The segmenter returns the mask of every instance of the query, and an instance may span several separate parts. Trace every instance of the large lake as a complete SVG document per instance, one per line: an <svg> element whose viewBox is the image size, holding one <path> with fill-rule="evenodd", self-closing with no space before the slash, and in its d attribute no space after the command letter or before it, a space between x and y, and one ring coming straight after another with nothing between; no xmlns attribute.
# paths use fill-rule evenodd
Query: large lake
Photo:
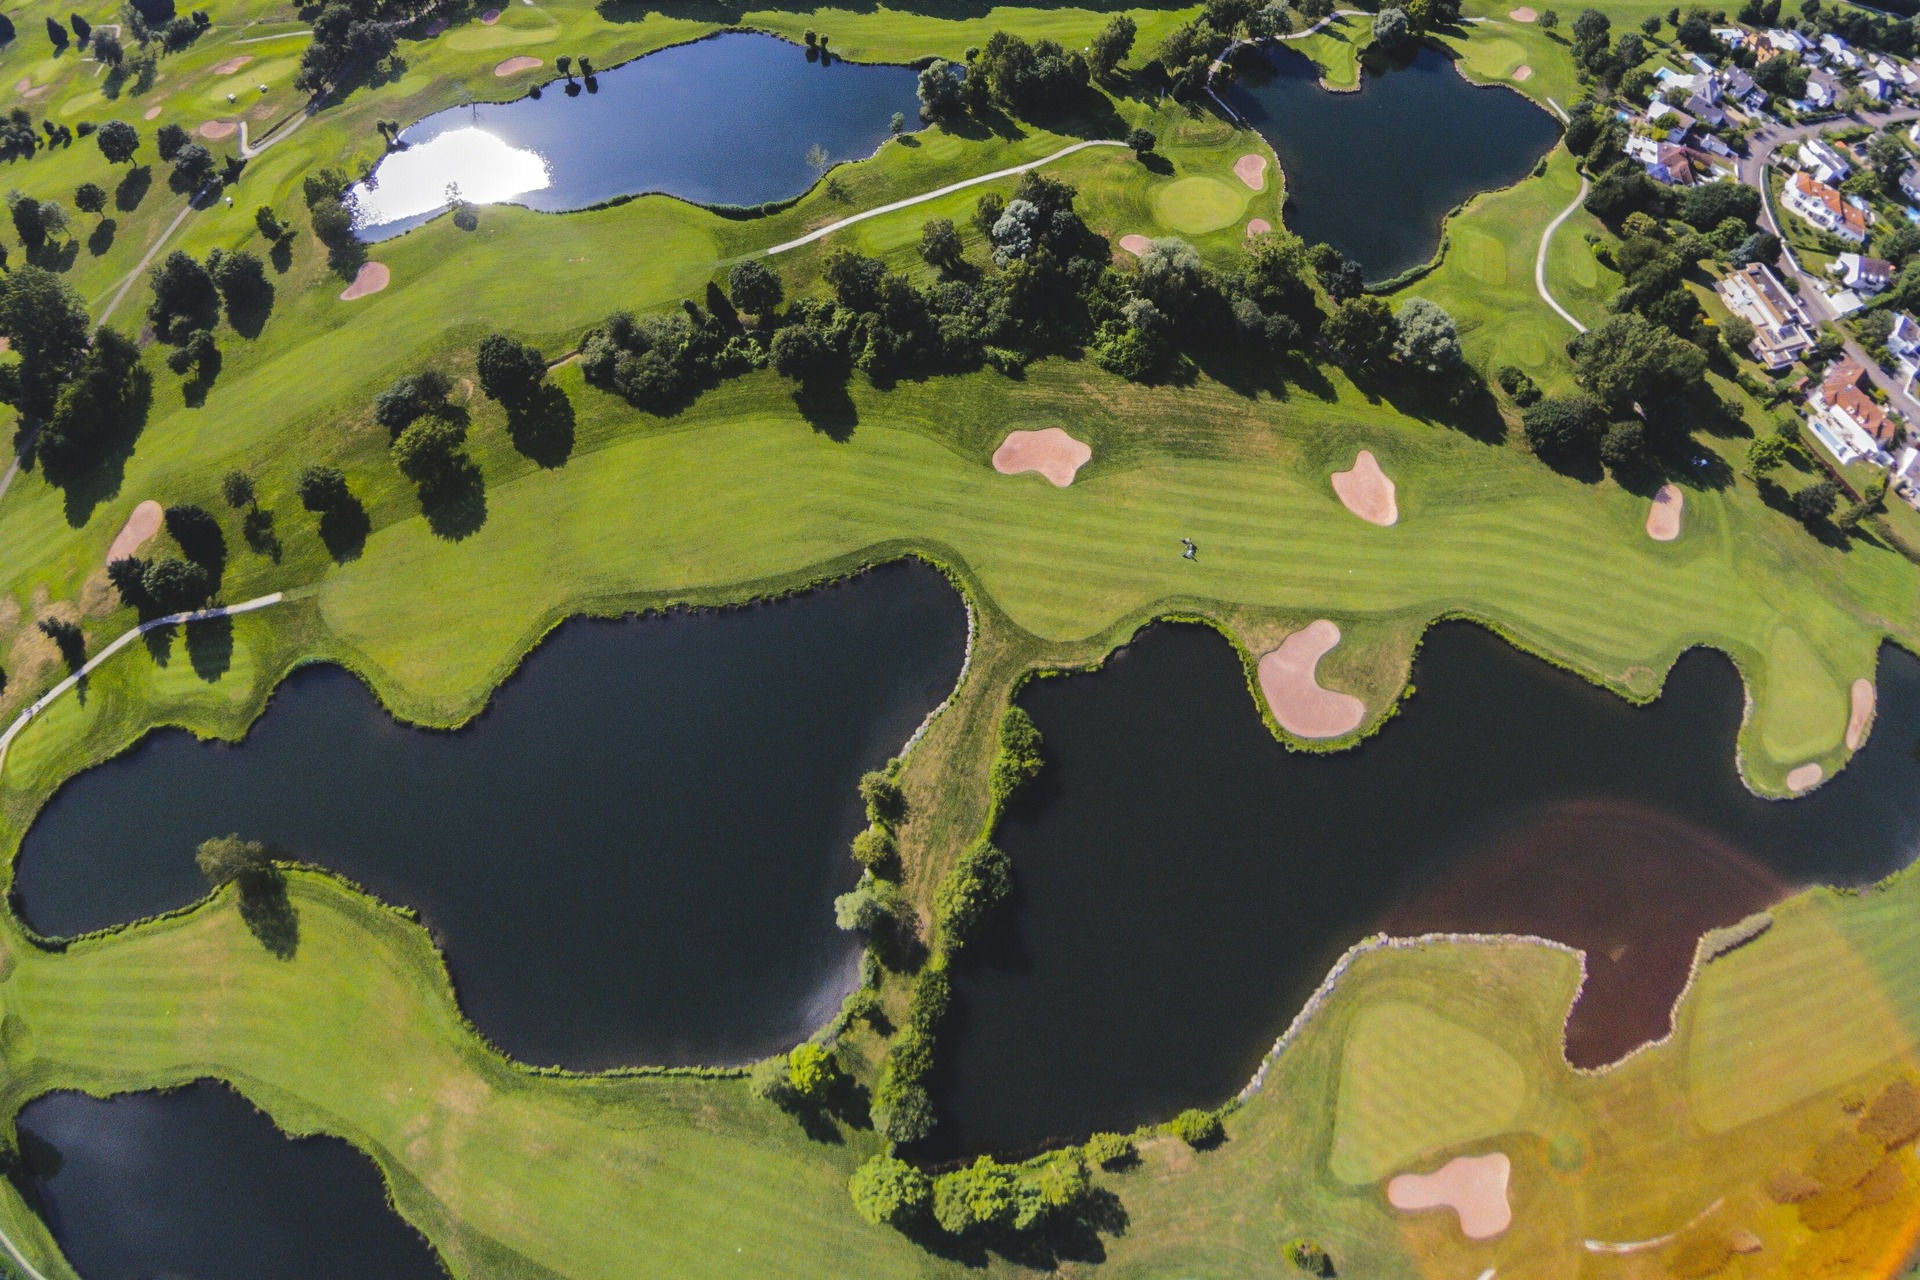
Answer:
<svg viewBox="0 0 1920 1280"><path fill-rule="evenodd" d="M1355 750L1322 756L1286 750L1261 723L1235 651L1211 629L1155 625L1099 672L1032 682L1020 698L1045 736L1046 769L1010 810L997 837L1014 862L1015 895L956 966L957 1017L942 1037L935 1152L1030 1149L1047 1139L1129 1127L1233 1096L1345 948L1371 932L1502 931L1550 936L1589 950L1590 980L1568 1028L1570 1057L1586 1066L1607 1062L1663 1031L1701 931L1740 920L1808 882L1861 884L1907 864L1920 844L1920 661L1888 646L1879 667L1880 712L1870 740L1843 772L1806 798L1766 802L1745 790L1733 766L1743 689L1724 656L1694 651L1677 664L1659 701L1641 709L1462 623L1430 632L1415 673L1418 695L1376 736Z"/></svg>
<svg viewBox="0 0 1920 1280"><path fill-rule="evenodd" d="M817 145L831 162L868 157L887 139L895 112L918 126L917 73L909 67L810 59L807 49L772 36L734 32L658 51L596 75L593 90L568 95L564 79L548 83L539 97L458 107L433 114L400 133L404 149L389 153L350 195L361 239L380 240L418 225L446 207L449 183L472 204L511 201L544 211L577 210L624 195L661 192L701 204L747 206L799 196L820 177L807 155Z"/></svg>
<svg viewBox="0 0 1920 1280"><path fill-rule="evenodd" d="M206 893L192 858L199 841L233 831L348 876L385 900L415 907L445 948L465 1012L487 1036L521 1061L574 1067L739 1062L798 1042L826 1020L855 981L860 938L835 928L831 901L856 878L847 845L864 821L856 780L891 756L956 683L966 644L965 604L938 571L909 561L799 596L743 609L566 623L533 653L474 724L450 734L396 724L355 677L336 667L312 667L287 679L243 744L200 743L181 730L156 732L123 756L77 776L54 796L24 839L14 881L25 919L42 934L70 935L185 905Z"/></svg>
<svg viewBox="0 0 1920 1280"><path fill-rule="evenodd" d="M1506 187L1524 178L1559 137L1559 125L1547 112L1512 90L1468 84L1445 54L1423 45L1408 61L1364 68L1359 92L1335 93L1318 86L1318 66L1298 51L1269 44L1239 49L1227 101L1272 146L1286 176L1286 226L1310 243L1325 241L1364 266L1368 280L1384 280L1430 259L1438 247L1442 218L1476 192Z"/></svg>
<svg viewBox="0 0 1920 1280"><path fill-rule="evenodd" d="M104 1101L69 1091L45 1095L24 1106L18 1120L23 1169L15 1178L82 1280L340 1280L346 1276L393 1280L444 1280L445 1274L427 1241L390 1209L379 1172L371 1161L338 1138L289 1139L240 1095L208 1081L170 1092L129 1094Z"/></svg>

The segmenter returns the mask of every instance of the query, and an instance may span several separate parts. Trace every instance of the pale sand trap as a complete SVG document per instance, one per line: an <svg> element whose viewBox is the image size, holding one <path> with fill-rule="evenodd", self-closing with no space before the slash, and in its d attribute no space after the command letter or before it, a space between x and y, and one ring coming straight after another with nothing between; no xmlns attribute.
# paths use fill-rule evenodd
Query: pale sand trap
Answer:
<svg viewBox="0 0 1920 1280"><path fill-rule="evenodd" d="M1811 762L1794 768L1786 775L1786 784L1789 790L1796 793L1804 792L1818 785L1825 775L1821 765Z"/></svg>
<svg viewBox="0 0 1920 1280"><path fill-rule="evenodd" d="M1054 427L1037 430L1017 430L1010 433L992 455L992 465L1000 474L1012 475L1030 471L1038 472L1056 487L1066 487L1071 484L1080 468L1090 460L1091 450L1089 445L1073 437L1061 428Z"/></svg>
<svg viewBox="0 0 1920 1280"><path fill-rule="evenodd" d="M149 120L155 119L161 114L162 107L159 103L146 110L143 114L144 119Z"/></svg>
<svg viewBox="0 0 1920 1280"><path fill-rule="evenodd" d="M1249 238L1270 232L1272 227L1269 221L1259 218L1253 218L1247 225L1247 234Z"/></svg>
<svg viewBox="0 0 1920 1280"><path fill-rule="evenodd" d="M1118 242L1120 248L1138 257L1143 255L1151 248L1149 239L1139 234L1130 234L1120 238Z"/></svg>
<svg viewBox="0 0 1920 1280"><path fill-rule="evenodd" d="M112 543L106 557L107 563L130 556L141 546L158 532L163 522L164 510L156 500L145 500L137 505Z"/></svg>
<svg viewBox="0 0 1920 1280"><path fill-rule="evenodd" d="M391 274L387 264L369 261L360 267L353 281L339 296L341 300L354 300L384 290L390 282Z"/></svg>
<svg viewBox="0 0 1920 1280"><path fill-rule="evenodd" d="M225 76L233 74L252 61L252 55L240 55L217 64L212 69L212 73L217 76Z"/></svg>
<svg viewBox="0 0 1920 1280"><path fill-rule="evenodd" d="M527 55L519 55L505 60L496 65L493 73L498 77L506 77L542 66L541 60Z"/></svg>
<svg viewBox="0 0 1920 1280"><path fill-rule="evenodd" d="M480 21L483 25L493 25L497 23L501 15L501 10L497 9L491 9L482 14Z"/></svg>
<svg viewBox="0 0 1920 1280"><path fill-rule="evenodd" d="M1482 1156L1455 1158L1431 1175L1401 1174L1390 1180L1387 1191L1390 1204L1405 1212L1449 1207L1457 1212L1462 1233L1470 1240L1487 1240L1502 1234L1511 1224L1512 1214L1507 1192L1512 1164L1504 1152Z"/></svg>
<svg viewBox="0 0 1920 1280"><path fill-rule="evenodd" d="M1511 78L1516 82L1523 82L1529 79L1533 73L1533 69L1527 65L1522 65L1513 74Z"/></svg>
<svg viewBox="0 0 1920 1280"><path fill-rule="evenodd" d="M220 140L231 136L236 132L237 126L236 122L221 120L212 120L203 123L198 129L198 133L204 138L211 140Z"/></svg>
<svg viewBox="0 0 1920 1280"><path fill-rule="evenodd" d="M1864 740L1875 711L1876 701L1876 690L1872 681L1860 677L1851 686L1851 708L1845 736L1846 745L1850 751L1857 750Z"/></svg>
<svg viewBox="0 0 1920 1280"><path fill-rule="evenodd" d="M437 18L425 29L424 36L430 38L436 37L444 33L448 27L448 21L444 18Z"/></svg>
<svg viewBox="0 0 1920 1280"><path fill-rule="evenodd" d="M1352 513L1373 524L1384 527L1394 525L1398 518L1395 484L1381 469L1374 455L1364 448L1357 455L1352 469L1330 475L1332 486L1340 500Z"/></svg>
<svg viewBox="0 0 1920 1280"><path fill-rule="evenodd" d="M1341 634L1336 624L1322 618L1285 638L1279 646L1261 657L1257 670L1261 690L1278 723L1288 732L1305 739L1333 738L1352 732L1363 720L1366 709L1360 698L1321 687L1316 678L1317 662L1340 642Z"/></svg>
<svg viewBox="0 0 1920 1280"><path fill-rule="evenodd" d="M1234 165L1234 172L1249 189L1257 191L1264 189L1267 160L1264 156L1250 153L1239 158Z"/></svg>
<svg viewBox="0 0 1920 1280"><path fill-rule="evenodd" d="M1538 16L1533 9L1526 7L1519 7L1509 12L1509 17L1516 22L1531 23L1536 21Z"/></svg>
<svg viewBox="0 0 1920 1280"><path fill-rule="evenodd" d="M30 91L33 87L33 83L30 77L21 79L15 86L16 93L24 95Z"/></svg>
<svg viewBox="0 0 1920 1280"><path fill-rule="evenodd" d="M1681 534L1684 494L1674 485L1669 483L1662 485L1653 498L1646 522L1646 531L1649 537L1659 542L1671 542Z"/></svg>

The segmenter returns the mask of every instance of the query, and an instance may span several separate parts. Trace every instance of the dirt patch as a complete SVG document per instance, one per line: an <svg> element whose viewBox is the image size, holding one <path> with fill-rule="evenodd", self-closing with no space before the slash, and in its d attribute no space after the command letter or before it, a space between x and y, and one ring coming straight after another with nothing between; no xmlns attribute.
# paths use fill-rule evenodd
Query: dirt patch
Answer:
<svg viewBox="0 0 1920 1280"><path fill-rule="evenodd" d="M254 60L252 55L239 55L215 65L212 69L212 74L223 77L233 74Z"/></svg>
<svg viewBox="0 0 1920 1280"><path fill-rule="evenodd" d="M1516 82L1523 82L1529 79L1533 74L1533 69L1528 65L1521 65L1512 75L1512 80Z"/></svg>
<svg viewBox="0 0 1920 1280"><path fill-rule="evenodd" d="M1265 185L1265 174L1268 163L1266 157L1251 152L1240 157L1234 164L1234 173L1249 188L1255 191L1263 190Z"/></svg>
<svg viewBox="0 0 1920 1280"><path fill-rule="evenodd" d="M434 38L444 33L448 27L448 21L444 18L435 18L424 31L424 38Z"/></svg>
<svg viewBox="0 0 1920 1280"><path fill-rule="evenodd" d="M382 291L389 285L391 277L390 269L384 263L368 261L361 266L352 283L338 295L341 300L350 301Z"/></svg>
<svg viewBox="0 0 1920 1280"><path fill-rule="evenodd" d="M484 25L493 25L497 23L503 12L499 9L490 9L481 15L480 22Z"/></svg>
<svg viewBox="0 0 1920 1280"><path fill-rule="evenodd" d="M1150 249L1150 242L1147 237L1137 234L1130 234L1121 237L1118 242L1120 248L1137 257L1143 256Z"/></svg>
<svg viewBox="0 0 1920 1280"><path fill-rule="evenodd" d="M232 136L237 130L237 123L233 121L221 120L212 120L203 123L198 129L198 133L204 138L210 140L221 140Z"/></svg>
<svg viewBox="0 0 1920 1280"><path fill-rule="evenodd" d="M22 612L18 602L9 596L0 596L0 633L8 632L18 625Z"/></svg>
<svg viewBox="0 0 1920 1280"><path fill-rule="evenodd" d="M106 557L106 563L129 556L157 533L163 522L164 510L156 500L145 500L137 505L112 543Z"/></svg>
<svg viewBox="0 0 1920 1280"><path fill-rule="evenodd" d="M1305 739L1335 738L1354 731L1366 716L1365 704L1355 696L1323 688L1316 680L1317 661L1340 642L1341 634L1335 623L1321 618L1285 638L1277 648L1262 656L1257 666L1261 690L1278 723L1288 732Z"/></svg>
<svg viewBox="0 0 1920 1280"><path fill-rule="evenodd" d="M1012 431L992 455L992 466L1001 474L1012 475L1030 471L1038 472L1056 487L1066 487L1072 483L1078 471L1091 457L1091 447L1060 428Z"/></svg>
<svg viewBox="0 0 1920 1280"><path fill-rule="evenodd" d="M1675 540L1681 534L1684 496L1681 490L1669 482L1662 485L1653 498L1646 522L1646 532L1654 541L1667 542Z"/></svg>
<svg viewBox="0 0 1920 1280"><path fill-rule="evenodd" d="M104 568L91 572L82 584L79 601L79 612L87 617L98 617L106 615L121 603L118 593L112 587Z"/></svg>
<svg viewBox="0 0 1920 1280"><path fill-rule="evenodd" d="M1349 511L1372 524L1383 527L1395 525L1398 518L1395 484L1381 469L1374 455L1365 449L1359 451L1352 469L1331 474L1331 483L1336 494Z"/></svg>
<svg viewBox="0 0 1920 1280"><path fill-rule="evenodd" d="M33 83L30 77L19 80L15 86L15 92L19 94L24 95L31 91L33 87Z"/></svg>
<svg viewBox="0 0 1920 1280"><path fill-rule="evenodd" d="M1518 7L1508 13L1509 18L1515 21L1523 23L1534 23L1539 15L1530 7Z"/></svg>
<svg viewBox="0 0 1920 1280"><path fill-rule="evenodd" d="M509 77L520 72L537 68L542 65L542 60L526 55L518 55L500 62L494 69L495 77Z"/></svg>
<svg viewBox="0 0 1920 1280"><path fill-rule="evenodd" d="M1267 220L1259 218L1253 218L1247 225L1247 236L1250 238L1270 232L1272 228L1271 223Z"/></svg>
<svg viewBox="0 0 1920 1280"><path fill-rule="evenodd" d="M1512 1214L1507 1192L1512 1163L1504 1153L1495 1152L1485 1156L1457 1156L1431 1175L1401 1174L1390 1180L1387 1191L1388 1201L1396 1208L1407 1212L1449 1207L1457 1213L1462 1233L1471 1240L1487 1240L1501 1235L1511 1224Z"/></svg>
<svg viewBox="0 0 1920 1280"><path fill-rule="evenodd" d="M1786 785L1789 790L1797 794L1807 791L1818 785L1824 779L1824 770L1818 763L1810 762L1793 768L1786 776Z"/></svg>
<svg viewBox="0 0 1920 1280"><path fill-rule="evenodd" d="M1850 751L1857 750L1864 741L1875 711L1876 701L1876 690L1872 681L1860 677L1851 686L1851 708L1845 738L1846 745Z"/></svg>

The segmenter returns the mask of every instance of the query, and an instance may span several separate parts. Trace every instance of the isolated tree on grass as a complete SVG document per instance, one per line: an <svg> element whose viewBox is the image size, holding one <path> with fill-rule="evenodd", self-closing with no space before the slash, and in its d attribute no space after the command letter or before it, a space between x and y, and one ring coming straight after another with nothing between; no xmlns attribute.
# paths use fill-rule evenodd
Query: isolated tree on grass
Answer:
<svg viewBox="0 0 1920 1280"><path fill-rule="evenodd" d="M190 189L197 189L213 176L215 165L211 153L204 147L193 142L179 148L172 157L173 173L179 184Z"/></svg>
<svg viewBox="0 0 1920 1280"><path fill-rule="evenodd" d="M234 468L223 475L221 485L223 498L231 508L239 509L252 507L256 501L256 492L253 480L244 472Z"/></svg>
<svg viewBox="0 0 1920 1280"><path fill-rule="evenodd" d="M338 468L330 466L310 465L303 468L296 482L296 495L308 511L324 513L343 509L352 499L344 475Z"/></svg>
<svg viewBox="0 0 1920 1280"><path fill-rule="evenodd" d="M161 263L150 270L150 284L154 295L147 314L156 331L165 337L175 319L184 319L200 328L218 314L219 293L211 274L204 265L182 250L173 250Z"/></svg>
<svg viewBox="0 0 1920 1280"><path fill-rule="evenodd" d="M125 121L112 120L103 124L95 134L96 143L103 155L110 163L119 164L131 161L140 143L138 131Z"/></svg>
<svg viewBox="0 0 1920 1280"><path fill-rule="evenodd" d="M839 1068L832 1055L822 1046L810 1041L796 1046L788 1055L789 1081L797 1100L805 1104L816 1106L826 1101L842 1077Z"/></svg>
<svg viewBox="0 0 1920 1280"><path fill-rule="evenodd" d="M259 842L242 840L236 833L225 837L211 839L199 845L195 855L196 864L212 890L216 891L230 883L238 883L242 892L247 892L252 882L272 874L273 866L266 846Z"/></svg>
<svg viewBox="0 0 1920 1280"><path fill-rule="evenodd" d="M495 333L482 340L478 350L476 365L481 390L490 398L509 404L522 404L533 398L539 391L547 376L546 362L538 350L505 334Z"/></svg>
<svg viewBox="0 0 1920 1280"><path fill-rule="evenodd" d="M1137 32L1136 23L1129 17L1122 14L1114 17L1096 34L1088 49L1088 64L1092 75L1101 79L1110 77L1131 51Z"/></svg>
<svg viewBox="0 0 1920 1280"><path fill-rule="evenodd" d="M1134 128L1128 134L1125 140L1127 146L1133 150L1137 157L1144 157L1152 153L1157 145L1157 137L1152 131L1144 128Z"/></svg>
<svg viewBox="0 0 1920 1280"><path fill-rule="evenodd" d="M1831 517L1837 504L1838 486L1832 478L1826 478L1798 490L1792 497L1792 504L1796 517L1804 524L1811 527Z"/></svg>
<svg viewBox="0 0 1920 1280"><path fill-rule="evenodd" d="M171 162L182 148L190 144L190 138L185 129L176 123L170 123L160 127L156 134L156 144L160 159L164 162Z"/></svg>
<svg viewBox="0 0 1920 1280"><path fill-rule="evenodd" d="M460 448L465 438L465 426L443 418L427 417L415 422L400 433L393 443L392 452L395 463L407 478L424 487L429 487L448 479L464 456Z"/></svg>
<svg viewBox="0 0 1920 1280"><path fill-rule="evenodd" d="M84 182L77 187L75 193L75 206L83 213L98 215L104 211L107 199L107 192L98 183Z"/></svg>

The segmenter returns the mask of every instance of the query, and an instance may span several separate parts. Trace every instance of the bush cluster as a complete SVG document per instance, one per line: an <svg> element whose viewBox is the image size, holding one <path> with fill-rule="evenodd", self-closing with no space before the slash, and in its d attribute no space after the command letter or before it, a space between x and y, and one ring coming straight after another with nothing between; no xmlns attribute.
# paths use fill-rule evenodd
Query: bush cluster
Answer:
<svg viewBox="0 0 1920 1280"><path fill-rule="evenodd" d="M933 1130L935 1117L926 1081L932 1069L936 1033L951 1003L951 987L945 954L935 954L917 977L909 1006L907 1024L894 1041L873 1094L872 1117L876 1131L891 1142L903 1144L920 1140Z"/></svg>

